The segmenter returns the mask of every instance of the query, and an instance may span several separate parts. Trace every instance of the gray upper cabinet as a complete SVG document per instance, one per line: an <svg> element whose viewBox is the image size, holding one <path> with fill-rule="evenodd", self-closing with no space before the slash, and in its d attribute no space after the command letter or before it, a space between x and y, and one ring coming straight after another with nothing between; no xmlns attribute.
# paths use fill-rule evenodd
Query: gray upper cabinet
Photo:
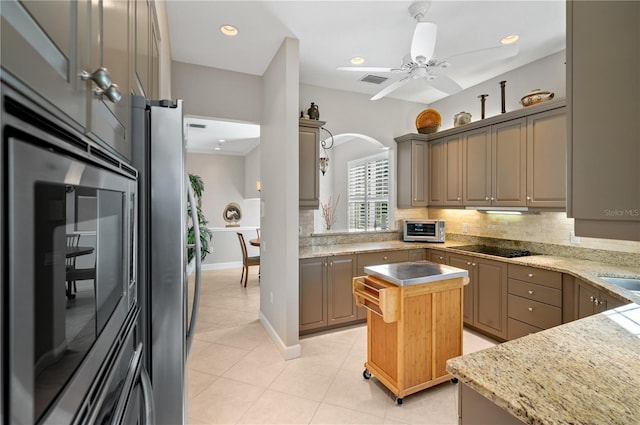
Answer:
<svg viewBox="0 0 640 425"><path fill-rule="evenodd" d="M567 80L569 145L568 196L568 216L575 218L575 233L580 236L640 241L640 142L640 6L639 1L567 1Z"/></svg>
<svg viewBox="0 0 640 425"><path fill-rule="evenodd" d="M429 206L463 206L462 176L463 156L463 135L459 134L435 141L429 143Z"/></svg>
<svg viewBox="0 0 640 425"><path fill-rule="evenodd" d="M121 0L91 1L91 19L92 25L90 54L91 58L91 69L97 69L101 67L108 69L111 76L112 85L117 85L120 96L119 100L106 95L92 93L90 110L91 118L87 129L89 134L106 143L127 159L131 160L131 145L127 131L130 114L129 75L129 3Z"/></svg>
<svg viewBox="0 0 640 425"><path fill-rule="evenodd" d="M550 207L564 209L566 205L566 174L567 164L566 145L567 136L566 113L565 108L560 108L527 117L527 206L534 207Z"/></svg>
<svg viewBox="0 0 640 425"><path fill-rule="evenodd" d="M87 59L89 22L77 18L87 14L89 5L88 1L39 1L19 2L15 0L2 1L1 12L1 41L3 78L16 85L19 90L27 91L43 106L64 119L71 119L81 131L86 125L87 121L86 93L89 86L77 76L81 70L93 72Z"/></svg>
<svg viewBox="0 0 640 425"><path fill-rule="evenodd" d="M320 134L320 129L326 122L316 120L300 119L299 122L299 209L319 209L319 179L320 175L319 164Z"/></svg>
<svg viewBox="0 0 640 425"><path fill-rule="evenodd" d="M397 206L400 208L406 208L428 206L428 201L429 173L428 145L426 140L420 140L411 134L394 139L397 143Z"/></svg>
<svg viewBox="0 0 640 425"><path fill-rule="evenodd" d="M491 146L492 171L491 178L491 205L498 206L524 206L526 202L526 118L520 118L491 126L492 139Z"/></svg>
<svg viewBox="0 0 640 425"><path fill-rule="evenodd" d="M485 127L478 129L463 133L464 140L463 155L463 189L464 205L482 206L491 205L491 131L490 127Z"/></svg>

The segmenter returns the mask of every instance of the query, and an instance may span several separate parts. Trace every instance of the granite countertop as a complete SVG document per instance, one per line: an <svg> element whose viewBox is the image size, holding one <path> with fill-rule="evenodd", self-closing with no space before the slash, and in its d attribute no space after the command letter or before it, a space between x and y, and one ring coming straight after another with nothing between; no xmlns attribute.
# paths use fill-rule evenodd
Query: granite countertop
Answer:
<svg viewBox="0 0 640 425"><path fill-rule="evenodd" d="M437 282L445 280L468 276L468 271L450 266L424 261L419 261L415 262L406 262L389 264L365 267L364 270L368 275L372 275L381 279L399 286L406 286Z"/></svg>
<svg viewBox="0 0 640 425"><path fill-rule="evenodd" d="M640 304L640 295L598 278L604 275L609 276L633 278L640 278L640 266L625 266L603 262L548 255L534 255L526 257L506 258L457 250L454 247L468 245L469 243L450 241L442 243L407 242L399 241L390 241L348 244L304 246L299 249L299 258L309 258L336 255L348 255L369 252L412 249L436 249L466 255L470 255L503 262L535 267L569 274L582 280L622 300L635 302Z"/></svg>
<svg viewBox="0 0 640 425"><path fill-rule="evenodd" d="M447 370L462 382L524 422L530 424L640 424L640 305L632 303L609 311L559 326L457 358L447 361Z"/></svg>

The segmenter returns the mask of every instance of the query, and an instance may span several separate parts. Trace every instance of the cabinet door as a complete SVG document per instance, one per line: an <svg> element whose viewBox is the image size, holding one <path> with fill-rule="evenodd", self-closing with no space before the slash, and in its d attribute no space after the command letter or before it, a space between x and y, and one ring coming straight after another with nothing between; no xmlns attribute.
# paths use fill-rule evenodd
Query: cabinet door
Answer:
<svg viewBox="0 0 640 425"><path fill-rule="evenodd" d="M447 254L447 264L462 269L467 270L469 274L469 283L463 287L463 319L464 323L472 326L474 325L475 295L474 295L476 284L476 262L472 257L462 256L463 255Z"/></svg>
<svg viewBox="0 0 640 425"><path fill-rule="evenodd" d="M526 206L526 118L516 119L491 126L492 138L492 205L499 206Z"/></svg>
<svg viewBox="0 0 640 425"><path fill-rule="evenodd" d="M443 264L447 264L446 259L446 253L443 251L432 249L427 249L427 260L436 263Z"/></svg>
<svg viewBox="0 0 640 425"><path fill-rule="evenodd" d="M134 68L133 89L135 94L149 98L152 94L150 89L151 83L150 45L151 21L150 8L148 0L134 0L135 6L135 28L134 33L135 40L133 44L135 46L134 63L133 70Z"/></svg>
<svg viewBox="0 0 640 425"><path fill-rule="evenodd" d="M566 208L566 172L567 168L566 141L567 128L565 107L533 115L527 118L527 205L534 207L545 207Z"/></svg>
<svg viewBox="0 0 640 425"><path fill-rule="evenodd" d="M83 130L87 123L86 92L89 85L78 78L79 71L86 67L85 71L94 72L88 66L88 44L89 22L78 18L86 16L88 3L84 1L2 1L2 9L0 31L2 43L2 58L3 78L26 86L38 95L35 100L42 105L56 114L64 119L70 118L77 123L79 130Z"/></svg>
<svg viewBox="0 0 640 425"><path fill-rule="evenodd" d="M299 262L299 330L302 331L310 330L327 326L328 309L327 290L327 280L326 271L327 257L302 259Z"/></svg>
<svg viewBox="0 0 640 425"><path fill-rule="evenodd" d="M319 136L320 127L302 126L299 127L299 207L305 209L317 209L319 206Z"/></svg>
<svg viewBox="0 0 640 425"><path fill-rule="evenodd" d="M603 291L600 291L600 295L598 299L600 301L596 307L596 312L598 313L602 312L619 307L628 303L626 303L620 300L609 295Z"/></svg>
<svg viewBox="0 0 640 425"><path fill-rule="evenodd" d="M412 163L411 167L412 189L412 207L427 206L428 204L428 147L427 142L417 141L412 141Z"/></svg>
<svg viewBox="0 0 640 425"><path fill-rule="evenodd" d="M446 142L442 140L435 142L429 142L429 206L441 206L445 205L445 148Z"/></svg>
<svg viewBox="0 0 640 425"><path fill-rule="evenodd" d="M91 5L92 26L91 45L91 69L103 67L109 70L112 83L118 86L122 98L116 102L103 95L91 94L90 110L91 118L88 128L89 133L104 142L127 159L131 160L131 145L127 131L130 112L129 79L129 57L128 40L129 35L128 2L119 0L92 0Z"/></svg>
<svg viewBox="0 0 640 425"><path fill-rule="evenodd" d="M444 153L444 183L445 205L456 206L461 206L463 193L462 187L463 145L463 139L462 135L452 136L446 139Z"/></svg>
<svg viewBox="0 0 640 425"><path fill-rule="evenodd" d="M353 321L357 319L357 309L352 291L352 279L355 275L356 267L356 259L355 255L349 255L345 256L334 256L328 258L328 325L344 323Z"/></svg>
<svg viewBox="0 0 640 425"><path fill-rule="evenodd" d="M475 301L474 310L474 325L480 329L490 333L500 338L506 339L507 321L507 264L501 262L482 259L478 259L474 262L477 264L477 278L474 290L474 297Z"/></svg>
<svg viewBox="0 0 640 425"><path fill-rule="evenodd" d="M594 301L598 299L599 294L599 290L588 284L576 279L575 283L576 297L576 319L580 319L592 315L596 312Z"/></svg>
<svg viewBox="0 0 640 425"><path fill-rule="evenodd" d="M490 128L488 127L464 133L463 173L463 183L464 205L485 206L491 204L491 135Z"/></svg>
<svg viewBox="0 0 640 425"><path fill-rule="evenodd" d="M408 261L421 261L426 259L426 249L412 249L408 251Z"/></svg>
<svg viewBox="0 0 640 425"><path fill-rule="evenodd" d="M640 77L640 1L567 1L567 84L569 143L568 216L575 218L576 235L582 236L640 241L640 145L637 138L640 133ZM600 94L595 102L590 92L595 86ZM625 65L602 68L603 63Z"/></svg>

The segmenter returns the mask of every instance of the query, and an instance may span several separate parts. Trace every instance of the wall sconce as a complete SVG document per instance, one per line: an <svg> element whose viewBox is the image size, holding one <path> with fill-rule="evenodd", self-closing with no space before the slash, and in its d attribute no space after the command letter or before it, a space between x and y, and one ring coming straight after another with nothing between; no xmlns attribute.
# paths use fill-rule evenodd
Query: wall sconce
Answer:
<svg viewBox="0 0 640 425"><path fill-rule="evenodd" d="M320 129L326 131L330 135L331 139L331 143L328 147L325 140L327 139L321 140L321 147L322 149L320 154L319 163L320 169L324 177L326 171L328 167L329 160L327 151L333 147L334 143L333 135L330 131L323 127Z"/></svg>
<svg viewBox="0 0 640 425"><path fill-rule="evenodd" d="M256 182L256 188L258 192L261 192L261 181L259 180L257 181Z"/></svg>

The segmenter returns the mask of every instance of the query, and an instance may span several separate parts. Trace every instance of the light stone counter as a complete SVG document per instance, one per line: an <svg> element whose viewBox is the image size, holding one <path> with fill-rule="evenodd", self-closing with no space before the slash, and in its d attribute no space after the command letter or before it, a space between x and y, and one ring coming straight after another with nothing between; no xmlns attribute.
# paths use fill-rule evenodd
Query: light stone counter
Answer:
<svg viewBox="0 0 640 425"><path fill-rule="evenodd" d="M630 304L625 306L546 330L484 350L449 360L446 369L462 382L524 422L530 424L640 424L640 305Z"/></svg>

